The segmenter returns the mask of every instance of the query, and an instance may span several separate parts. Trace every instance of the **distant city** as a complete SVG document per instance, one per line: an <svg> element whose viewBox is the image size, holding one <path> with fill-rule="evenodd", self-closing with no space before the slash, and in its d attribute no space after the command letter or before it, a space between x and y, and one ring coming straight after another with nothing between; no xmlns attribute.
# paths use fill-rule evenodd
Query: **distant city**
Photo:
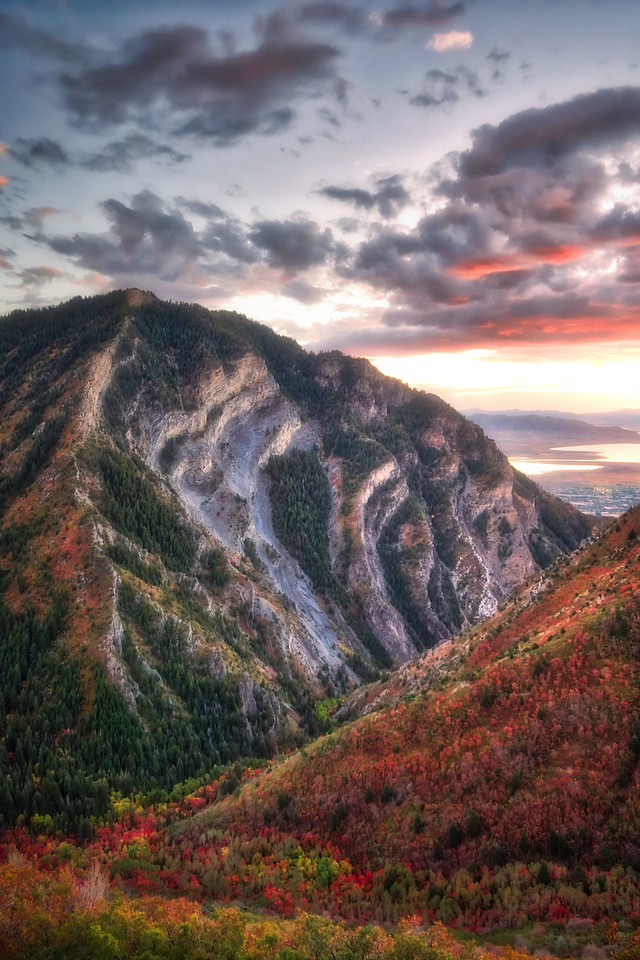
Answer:
<svg viewBox="0 0 640 960"><path fill-rule="evenodd" d="M579 417L575 414L558 411L493 411L471 410L465 414L480 425L510 459L513 465L555 495L570 502L586 513L603 516L619 516L640 502L640 411L624 410Z"/></svg>
<svg viewBox="0 0 640 960"><path fill-rule="evenodd" d="M557 482L551 483L545 478L538 478L538 482L552 493L561 498L570 502L585 513L601 516L619 516L640 503L640 485L587 486L582 484L563 483Z"/></svg>

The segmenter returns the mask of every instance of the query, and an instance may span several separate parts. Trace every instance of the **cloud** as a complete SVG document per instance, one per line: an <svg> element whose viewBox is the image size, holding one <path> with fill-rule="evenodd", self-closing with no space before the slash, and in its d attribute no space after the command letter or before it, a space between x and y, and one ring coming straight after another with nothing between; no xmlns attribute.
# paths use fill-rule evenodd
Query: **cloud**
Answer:
<svg viewBox="0 0 640 960"><path fill-rule="evenodd" d="M485 96L486 92L482 87L477 73L461 65L453 71L445 71L435 68L428 71L425 75L422 92L410 98L409 102L413 105L424 107L437 106L456 103L460 98L460 92L461 88L479 97Z"/></svg>
<svg viewBox="0 0 640 960"><path fill-rule="evenodd" d="M301 279L292 279L280 289L280 293L305 305L312 305L321 301L326 296L326 291Z"/></svg>
<svg viewBox="0 0 640 960"><path fill-rule="evenodd" d="M14 160L25 166L36 166L40 164L50 165L56 167L69 167L73 162L67 152L58 142L46 137L27 139L19 137L10 149L10 153Z"/></svg>
<svg viewBox="0 0 640 960"><path fill-rule="evenodd" d="M640 338L637 285L640 281L640 186L625 156L638 134L640 91L601 90L547 108L521 112L494 126L486 125L473 133L471 148L453 159L453 172L434 186L441 207L426 216L412 229L374 226L369 237L338 270L349 281L366 284L383 294L389 305L382 318L382 332L362 328L347 331L337 345L363 353L497 346L506 344L595 342L624 337ZM612 202L622 188L630 198L625 204Z"/></svg>
<svg viewBox="0 0 640 960"><path fill-rule="evenodd" d="M130 170L134 162L141 159L159 158L171 163L181 163L189 159L189 155L165 144L156 141L142 134L137 133L129 135L121 140L109 142L100 150L92 154L83 156L75 160L75 164L96 171L111 171L126 172Z"/></svg>
<svg viewBox="0 0 640 960"><path fill-rule="evenodd" d="M272 267L290 272L302 271L325 263L336 250L332 234L328 228L322 230L316 222L301 218L284 221L263 221L255 224L248 237L256 247L265 251L268 264Z"/></svg>
<svg viewBox="0 0 640 960"><path fill-rule="evenodd" d="M70 237L62 236L46 237L39 233L34 238L56 252L67 257L84 268L112 277L123 277L131 274L156 276L164 280L195 279L206 261L206 249L191 225L176 207L168 207L151 191L143 191L133 197L129 206L116 199L105 200L101 205L110 226L109 230L102 234L78 233Z"/></svg>
<svg viewBox="0 0 640 960"><path fill-rule="evenodd" d="M59 209L51 206L38 206L40 207L29 208L24 214L24 222L33 228L39 229L46 218L63 212Z"/></svg>
<svg viewBox="0 0 640 960"><path fill-rule="evenodd" d="M57 208L50 206L40 206L27 209L22 215L10 214L0 216L0 223L4 224L12 230L21 231L28 227L32 229L40 230L45 219L49 216L64 212Z"/></svg>
<svg viewBox="0 0 640 960"><path fill-rule="evenodd" d="M427 42L427 48L432 49L439 53L448 52L453 50L468 49L472 46L474 38L472 33L468 31L451 31L447 33L435 33L431 39Z"/></svg>
<svg viewBox="0 0 640 960"><path fill-rule="evenodd" d="M388 219L394 216L410 203L411 199L403 184L400 176L395 175L375 180L375 191L370 191L359 188L344 188L336 186L329 186L322 188L319 192L324 196L352 204L358 208L369 210L376 208L383 218Z"/></svg>
<svg viewBox="0 0 640 960"><path fill-rule="evenodd" d="M460 156L460 171L466 178L495 174L515 165L530 166L549 166L562 157L587 146L614 145L630 135L640 133L640 89L634 86L601 90L578 96L566 102L542 108L531 109L511 116L496 126L484 125L473 132L473 147Z"/></svg>
<svg viewBox="0 0 640 960"><path fill-rule="evenodd" d="M397 7L385 13L382 18L384 26L395 27L428 26L437 26L445 23L464 12L466 4L459 2L446 7L438 3L431 3L419 5L409 5Z"/></svg>
<svg viewBox="0 0 640 960"><path fill-rule="evenodd" d="M299 22L326 25L338 25L349 33L363 33L371 22L362 8L334 0L315 0L315 2L308 2L301 4L297 10L297 18Z"/></svg>
<svg viewBox="0 0 640 960"><path fill-rule="evenodd" d="M248 264L256 263L260 257L254 246L248 241L246 228L239 221L225 215L211 213L212 220L201 235L201 241L204 248L221 254L233 261Z"/></svg>
<svg viewBox="0 0 640 960"><path fill-rule="evenodd" d="M343 255L344 247L334 241L331 231L301 216L287 221L260 221L249 226L232 217L215 204L180 197L169 204L148 189L133 196L128 203L111 197L100 204L109 228L102 232L67 235L46 235L41 228L44 218L56 212L53 208L34 208L16 222L19 229L29 225L36 231L26 236L85 269L120 282L130 282L131 277L146 277L165 285L173 283L183 288L206 285L210 291L215 277L227 282L248 277L253 267L285 272L284 295L305 303L317 302L325 291L306 282L292 280L296 274L324 264ZM229 296L231 290L218 287L218 293ZM190 212L198 218L198 226L187 217ZM276 281L282 285L281 275Z"/></svg>
<svg viewBox="0 0 640 960"><path fill-rule="evenodd" d="M558 244L546 246L531 247L528 251L490 256L482 256L460 260L450 267L450 272L456 276L467 279L475 279L498 273L518 272L520 274L541 263L562 264L579 259L589 248L585 245Z"/></svg>
<svg viewBox="0 0 640 960"><path fill-rule="evenodd" d="M56 279L64 275L59 269L47 266L39 266L24 269L16 274L21 281L21 286L26 287L39 287Z"/></svg>
<svg viewBox="0 0 640 960"><path fill-rule="evenodd" d="M177 201L180 206L201 217L208 219L221 219L226 217L225 212L216 204L195 199L186 199L178 196Z"/></svg>
<svg viewBox="0 0 640 960"><path fill-rule="evenodd" d="M14 160L27 167L51 166L60 170L65 168L80 167L99 172L113 171L124 172L131 170L134 162L141 159L160 158L172 163L179 163L188 159L188 155L139 133L128 135L121 140L108 142L99 151L71 154L58 142L45 137L28 139L18 138L10 149L10 153Z"/></svg>
<svg viewBox="0 0 640 960"><path fill-rule="evenodd" d="M77 45L70 43L34 26L26 14L12 16L0 13L0 49L21 48L38 56L45 56L62 62L77 60L83 53L83 49Z"/></svg>
<svg viewBox="0 0 640 960"><path fill-rule="evenodd" d="M496 65L504 64L510 57L510 51L500 50L494 47L489 53L486 58L492 62Z"/></svg>
<svg viewBox="0 0 640 960"><path fill-rule="evenodd" d="M261 37L253 49L237 52L228 43L220 50L213 50L208 31L196 26L182 25L145 31L125 40L118 55L102 58L104 62L60 73L58 81L69 116L78 127L98 129L131 121L151 128L160 116L169 120L175 135L194 135L224 146L251 132L274 133L290 125L295 115L292 104L301 94L326 93L335 81L333 63L340 53L335 47L308 39L287 29L287 23L273 16L260 24Z"/></svg>

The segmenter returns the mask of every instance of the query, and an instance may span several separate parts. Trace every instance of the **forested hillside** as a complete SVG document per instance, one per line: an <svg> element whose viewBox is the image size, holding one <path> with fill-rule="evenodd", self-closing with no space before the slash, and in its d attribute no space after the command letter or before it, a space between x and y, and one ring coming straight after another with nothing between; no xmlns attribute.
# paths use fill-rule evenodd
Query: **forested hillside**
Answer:
<svg viewBox="0 0 640 960"><path fill-rule="evenodd" d="M352 696L347 709L368 714L342 723L298 752L263 766L233 765L201 787L185 786L168 804L120 798L89 840L62 836L43 821L5 832L0 849L0 947L8 957L210 957L315 960L319 957L448 960L458 957L553 955L634 960L637 954L640 898L640 508L621 519L609 533L522 588L494 617Z"/></svg>
<svg viewBox="0 0 640 960"><path fill-rule="evenodd" d="M585 923L638 920L640 893L640 509L622 519L610 534L554 568L547 582L529 584L491 620L408 665L387 681L358 693L351 711L375 708L367 716L346 723L265 772L248 772L230 797L221 787L193 801L194 811L172 827L160 817L138 822L149 842L144 861L123 867L122 882L144 890L173 889L270 908L288 917L298 910L328 911L336 919L395 922L409 915L475 932L530 922L584 918ZM111 859L123 848L120 834L104 833Z"/></svg>
<svg viewBox="0 0 640 960"><path fill-rule="evenodd" d="M595 523L517 474L485 434L437 397L413 391L363 362L336 353L313 355L244 317L162 302L135 290L12 315L1 322L0 543L0 954L9 957L154 957L451 958L467 954L438 924L481 934L529 923L524 944L565 956L602 945L624 960L634 957L633 927L640 907L637 539L635 514L569 562L562 557L593 532ZM259 915L211 909L219 901L244 904ZM506 595L529 577L526 587L510 601Z"/></svg>
<svg viewBox="0 0 640 960"><path fill-rule="evenodd" d="M591 521L513 474L507 462L481 431L439 400L384 377L365 362L338 354L310 355L295 343L239 315L168 303L134 290L13 314L0 321L0 647L2 655L0 730L0 816L2 824L93 833L97 819L110 815L115 793L164 799L182 782L211 777L226 763L273 757L327 728L338 697L481 617L526 573L575 545L592 530Z"/></svg>

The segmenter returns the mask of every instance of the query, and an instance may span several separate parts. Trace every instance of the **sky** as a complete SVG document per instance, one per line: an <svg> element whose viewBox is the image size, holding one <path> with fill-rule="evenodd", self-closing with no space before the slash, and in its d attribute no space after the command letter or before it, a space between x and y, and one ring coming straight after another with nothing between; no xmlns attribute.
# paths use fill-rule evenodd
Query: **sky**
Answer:
<svg viewBox="0 0 640 960"><path fill-rule="evenodd" d="M461 409L552 409L584 412L640 407L640 5L636 0L236 0L170 3L161 0L32 0L25 4L0 2L0 313L135 285L161 297L239 311L316 350L338 349L370 359L384 372L439 394Z"/></svg>

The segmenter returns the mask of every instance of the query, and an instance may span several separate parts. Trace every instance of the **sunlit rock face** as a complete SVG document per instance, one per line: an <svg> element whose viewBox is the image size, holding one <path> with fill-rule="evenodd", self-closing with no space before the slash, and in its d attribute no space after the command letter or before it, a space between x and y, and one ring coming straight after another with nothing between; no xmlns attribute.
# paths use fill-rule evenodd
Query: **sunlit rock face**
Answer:
<svg viewBox="0 0 640 960"><path fill-rule="evenodd" d="M291 356L286 372L278 359L279 337L243 319L225 319L226 357L206 356L183 375L173 376L170 396L152 384L157 374L139 329L153 330L153 304L129 294L130 320L94 359L84 405L84 430L117 436L173 494L196 534L225 551L238 571L247 541L253 545L258 565L250 582L236 582L234 588L269 623L281 650L312 678L324 670L335 672L351 655L385 666L403 662L494 612L498 604L517 584L559 554L575 547L591 527L580 515L519 476L485 433L435 396L415 391L375 370L370 364L335 353L313 357L286 340ZM328 484L331 506L326 522L327 557L337 586L331 590L314 582L307 559L273 524L269 459L298 450L315 450ZM115 428L102 408L119 381L136 380ZM172 323L189 325L188 308L175 306ZM217 314L197 318L216 329Z"/></svg>

